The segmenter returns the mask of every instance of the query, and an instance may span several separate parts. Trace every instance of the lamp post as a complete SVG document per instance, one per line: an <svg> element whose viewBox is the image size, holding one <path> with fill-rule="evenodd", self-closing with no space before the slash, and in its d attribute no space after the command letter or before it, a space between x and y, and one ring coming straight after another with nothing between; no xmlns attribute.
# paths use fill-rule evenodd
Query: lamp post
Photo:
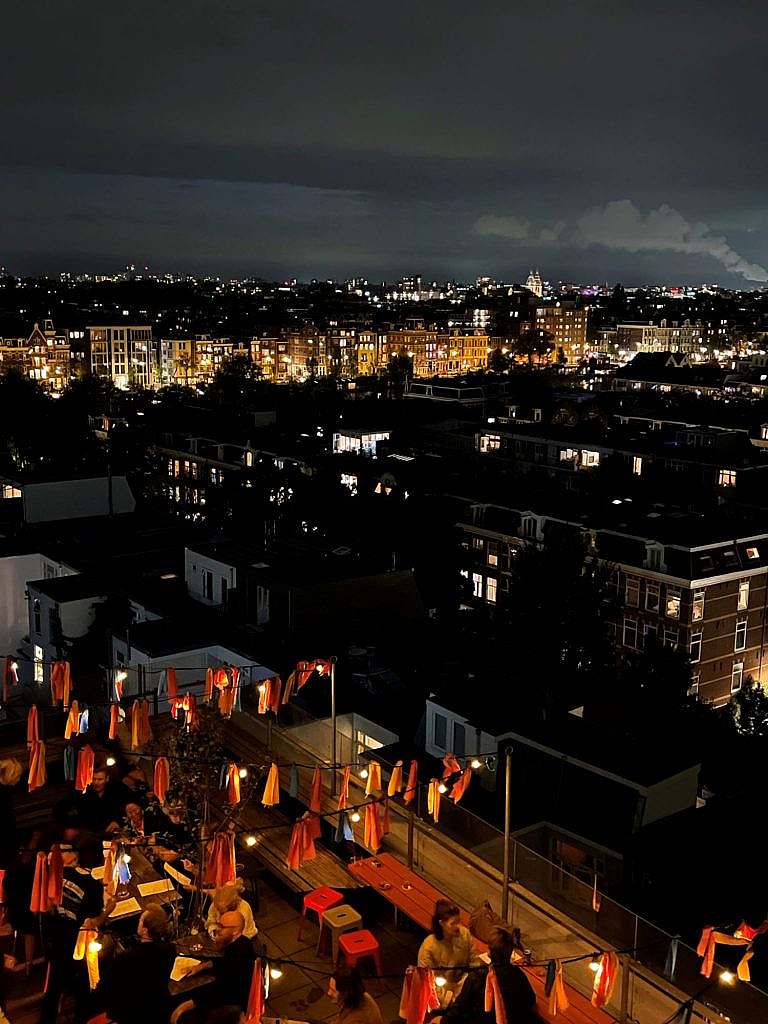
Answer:
<svg viewBox="0 0 768 1024"><path fill-rule="evenodd" d="M510 842L511 820L511 764L512 746L507 746L505 750L505 808L503 862L503 884L501 910L501 915L504 921L508 924L510 868Z"/></svg>
<svg viewBox="0 0 768 1024"><path fill-rule="evenodd" d="M333 767L331 779L331 795L336 796L337 778L337 773L336 769L337 759L337 723L336 700L335 670L336 664L336 656L330 658L331 707L332 729L332 763Z"/></svg>

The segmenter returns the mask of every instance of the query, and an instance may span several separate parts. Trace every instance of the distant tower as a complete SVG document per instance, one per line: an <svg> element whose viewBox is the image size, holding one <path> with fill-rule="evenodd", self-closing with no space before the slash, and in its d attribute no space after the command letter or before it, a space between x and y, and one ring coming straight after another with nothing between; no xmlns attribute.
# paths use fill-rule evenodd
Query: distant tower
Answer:
<svg viewBox="0 0 768 1024"><path fill-rule="evenodd" d="M530 272L526 282L526 287L535 295L540 298L543 296L543 283L538 270Z"/></svg>

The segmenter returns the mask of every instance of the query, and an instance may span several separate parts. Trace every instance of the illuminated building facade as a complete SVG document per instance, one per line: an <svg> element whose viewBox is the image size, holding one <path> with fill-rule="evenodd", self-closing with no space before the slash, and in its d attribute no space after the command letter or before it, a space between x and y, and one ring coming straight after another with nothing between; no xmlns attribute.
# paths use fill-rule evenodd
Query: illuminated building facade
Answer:
<svg viewBox="0 0 768 1024"><path fill-rule="evenodd" d="M152 340L152 327L140 325L109 326L92 326L88 328L91 371L94 375L111 379L118 388L126 389L131 386L151 388L157 384L157 365Z"/></svg>
<svg viewBox="0 0 768 1024"><path fill-rule="evenodd" d="M569 364L575 364L585 357L587 349L587 332L588 310L568 301L537 307L535 324L537 331L546 331L551 337L555 355L562 349Z"/></svg>

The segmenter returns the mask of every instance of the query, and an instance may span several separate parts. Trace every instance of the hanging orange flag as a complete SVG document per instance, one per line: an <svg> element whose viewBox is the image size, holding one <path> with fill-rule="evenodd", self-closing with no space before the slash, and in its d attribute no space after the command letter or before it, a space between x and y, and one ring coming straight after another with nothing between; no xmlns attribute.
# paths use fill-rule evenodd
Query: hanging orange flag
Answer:
<svg viewBox="0 0 768 1024"><path fill-rule="evenodd" d="M79 717L80 719L78 704L77 700L73 700L65 724L64 738L68 739L79 734Z"/></svg>
<svg viewBox="0 0 768 1024"><path fill-rule="evenodd" d="M234 679L231 680L225 668L221 668L216 670L214 677L214 684L219 691L218 707L221 715L227 718L231 717L236 694Z"/></svg>
<svg viewBox="0 0 768 1024"><path fill-rule="evenodd" d="M245 1016L245 1024L261 1024L265 1008L264 985L262 961L258 958L254 963Z"/></svg>
<svg viewBox="0 0 768 1024"><path fill-rule="evenodd" d="M30 758L28 780L28 791L31 792L36 789L42 787L46 782L47 776L46 753L45 742L38 740L31 742L29 753Z"/></svg>
<svg viewBox="0 0 768 1024"><path fill-rule="evenodd" d="M71 672L69 662L65 660L57 660L52 663L50 673L50 678L52 701L54 703L61 701L64 708L68 707L70 702L71 688Z"/></svg>
<svg viewBox="0 0 768 1024"><path fill-rule="evenodd" d="M429 784L427 795L428 810L437 824L439 818L441 795L439 788L440 784L437 779L432 779Z"/></svg>
<svg viewBox="0 0 768 1024"><path fill-rule="evenodd" d="M467 767L451 788L450 797L457 805L467 790L472 776L472 771L471 767Z"/></svg>
<svg viewBox="0 0 768 1024"><path fill-rule="evenodd" d="M169 760L165 757L160 757L155 761L153 780L153 789L157 798L161 804L165 804L169 782Z"/></svg>
<svg viewBox="0 0 768 1024"><path fill-rule="evenodd" d="M294 824L289 845L286 862L287 866L293 870L297 870L306 862L315 859L316 853L313 836L310 829L311 821L310 816L306 814Z"/></svg>
<svg viewBox="0 0 768 1024"><path fill-rule="evenodd" d="M416 797L418 784L418 765L416 760L412 760L410 766L408 779L403 798L405 803L408 804Z"/></svg>
<svg viewBox="0 0 768 1024"><path fill-rule="evenodd" d="M593 1006L602 1007L610 1001L618 975L619 963L618 956L613 952L605 952L600 955L597 970L594 977L591 1001Z"/></svg>
<svg viewBox="0 0 768 1024"><path fill-rule="evenodd" d="M151 729L149 721L149 702L145 699L138 699L133 702L130 713L131 719L131 749L135 750L146 745L151 740Z"/></svg>
<svg viewBox="0 0 768 1024"><path fill-rule="evenodd" d="M373 792L377 792L382 789L380 764L375 761L370 761L368 768L368 777L367 777L365 793L369 795Z"/></svg>
<svg viewBox="0 0 768 1024"><path fill-rule="evenodd" d="M548 1008L550 1015L554 1017L558 1012L563 1013L569 1008L569 1004L563 979L562 962L558 959L548 963L545 986L545 993L548 997Z"/></svg>
<svg viewBox="0 0 768 1024"><path fill-rule="evenodd" d="M364 845L374 853L377 853L381 845L382 830L378 812L378 804L375 800L365 804L364 833Z"/></svg>
<svg viewBox="0 0 768 1024"><path fill-rule="evenodd" d="M279 772L277 764L272 763L267 777L261 803L265 806L276 806L279 802Z"/></svg>
<svg viewBox="0 0 768 1024"><path fill-rule="evenodd" d="M104 866L103 881L107 895L114 895L117 887L117 874L115 870L116 864L116 843L112 841L105 855L104 862Z"/></svg>
<svg viewBox="0 0 768 1024"><path fill-rule="evenodd" d="M98 934L97 930L81 928L79 931L73 954L73 960L81 960L85 959L88 973L89 987L92 992L98 986L100 979L98 957Z"/></svg>
<svg viewBox="0 0 768 1024"><path fill-rule="evenodd" d="M228 803L233 806L239 803L241 798L240 793L240 785L239 770L237 765L230 762L227 768L226 786Z"/></svg>
<svg viewBox="0 0 768 1024"><path fill-rule="evenodd" d="M51 849L48 859L48 895L50 906L57 906L61 904L63 892L63 862L59 846L58 844L54 844Z"/></svg>
<svg viewBox="0 0 768 1024"><path fill-rule="evenodd" d="M118 704L113 703L110 708L109 737L110 740L114 740L118 738L119 720L120 722L119 715L120 709Z"/></svg>
<svg viewBox="0 0 768 1024"><path fill-rule="evenodd" d="M43 913L48 911L50 907L50 901L48 885L48 861L47 854L39 851L36 858L30 905L30 912L35 913Z"/></svg>
<svg viewBox="0 0 768 1024"><path fill-rule="evenodd" d="M320 767L316 766L314 770L310 791L310 797L309 808L311 813L309 826L313 840L321 836L320 816L322 808L322 773Z"/></svg>
<svg viewBox="0 0 768 1024"><path fill-rule="evenodd" d="M166 678L166 688L169 701L173 702L178 696L178 686L176 672L175 668L169 667L165 670Z"/></svg>
<svg viewBox="0 0 768 1024"><path fill-rule="evenodd" d="M593 879L592 900L592 908L595 913L599 912L601 905L601 896L597 887L597 876L596 872Z"/></svg>
<svg viewBox="0 0 768 1024"><path fill-rule="evenodd" d="M94 753L92 749L89 745L85 745L78 753L75 783L75 788L84 793L92 781L94 768Z"/></svg>
<svg viewBox="0 0 768 1024"><path fill-rule="evenodd" d="M387 795L391 798L401 792L403 785L403 760L398 760L393 768L388 784Z"/></svg>
<svg viewBox="0 0 768 1024"><path fill-rule="evenodd" d="M234 833L226 833L219 832L214 837L211 848L204 884L215 887L220 887L236 880L236 865L234 843Z"/></svg>
<svg viewBox="0 0 768 1024"><path fill-rule="evenodd" d="M281 693L281 681L278 675L262 681L258 687L259 698L258 709L260 715L272 710L276 715L280 705Z"/></svg>
<svg viewBox="0 0 768 1024"><path fill-rule="evenodd" d="M493 1010L495 1018L495 1024L507 1024L507 1019L506 1008L496 972L495 968L492 964L488 969L486 975L484 998L484 1006L486 1015Z"/></svg>
<svg viewBox="0 0 768 1024"><path fill-rule="evenodd" d="M29 709L27 719L27 743L30 744L40 740L39 729L38 709L36 704L32 704Z"/></svg>
<svg viewBox="0 0 768 1024"><path fill-rule="evenodd" d="M214 678L214 673L213 669L209 667L206 671L205 682L205 686L203 700L207 703L211 701L213 696Z"/></svg>
<svg viewBox="0 0 768 1024"><path fill-rule="evenodd" d="M349 783L350 780L351 766L348 765L343 768L340 792L337 808L340 811L347 807Z"/></svg>
<svg viewBox="0 0 768 1024"><path fill-rule="evenodd" d="M443 781L452 775L460 773L462 770L460 765L453 753L448 753L443 759Z"/></svg>

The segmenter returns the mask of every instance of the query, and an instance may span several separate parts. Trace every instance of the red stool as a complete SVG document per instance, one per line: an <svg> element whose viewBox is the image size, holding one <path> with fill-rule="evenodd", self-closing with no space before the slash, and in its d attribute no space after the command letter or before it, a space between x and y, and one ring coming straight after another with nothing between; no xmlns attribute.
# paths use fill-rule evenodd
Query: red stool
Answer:
<svg viewBox="0 0 768 1024"><path fill-rule="evenodd" d="M340 950L347 964L351 967L356 966L359 960L366 957L373 958L378 978L383 974L382 970L379 943L369 930L362 929L357 931L349 932L340 935L338 941Z"/></svg>
<svg viewBox="0 0 768 1024"><path fill-rule="evenodd" d="M318 918L318 926L322 920L322 913L342 903L344 898L341 893L327 886L321 886L304 896L302 914L299 920L298 938L301 939L308 909L314 911Z"/></svg>

